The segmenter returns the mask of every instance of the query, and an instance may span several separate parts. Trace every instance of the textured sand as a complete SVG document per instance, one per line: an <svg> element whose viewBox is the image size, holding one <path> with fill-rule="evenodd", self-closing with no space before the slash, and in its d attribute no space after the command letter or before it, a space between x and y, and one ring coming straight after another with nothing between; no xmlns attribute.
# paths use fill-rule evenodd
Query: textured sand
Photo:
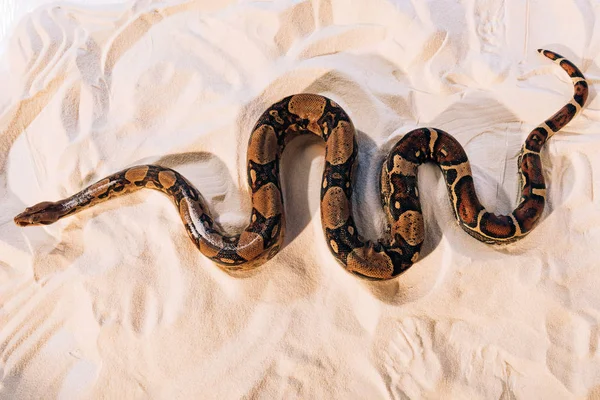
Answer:
<svg viewBox="0 0 600 400"><path fill-rule="evenodd" d="M466 0L452 1L316 0L267 2L143 1L94 8L64 5L41 8L25 17L6 42L0 84L0 361L1 398L200 398L213 399L330 398L576 399L600 397L600 137L600 104L596 92L600 78L600 9L595 0ZM549 142L542 154L549 189L547 208L539 227L524 240L504 248L489 247L472 239L455 224L440 173L433 165L418 172L426 226L424 257L398 280L370 284L346 273L328 252L319 220L319 186L325 148L317 140L299 139L287 148L282 165L288 225L284 249L251 277L231 277L201 255L188 239L174 207L159 193L145 191L115 200L47 227L21 229L11 221L28 204L65 197L106 175L132 165L152 162L179 170L202 191L219 223L233 232L247 224L250 207L245 179L245 150L251 126L266 106L292 93L313 92L329 96L346 108L359 132L360 161L356 186L358 226L368 238L377 238L384 229L377 185L381 158L404 133L416 127L433 126L452 132L468 151L482 202L491 210L506 213L514 207L517 190L516 157L526 134L570 99L572 87L564 72L534 51L541 46L559 52L579 66L591 82L590 100L582 114Z"/></svg>

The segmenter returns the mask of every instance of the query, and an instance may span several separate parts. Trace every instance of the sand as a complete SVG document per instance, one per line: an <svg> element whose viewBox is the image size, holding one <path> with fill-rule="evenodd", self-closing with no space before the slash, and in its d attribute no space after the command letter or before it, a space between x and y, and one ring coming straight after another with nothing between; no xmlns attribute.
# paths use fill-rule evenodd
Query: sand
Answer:
<svg viewBox="0 0 600 400"><path fill-rule="evenodd" d="M4 42L0 80L0 397L8 399L43 398L368 399L579 399L600 397L600 155L600 103L596 92L600 78L600 11L595 0L566 1L468 0L452 1L317 0L311 1L141 1L101 6L51 4L26 15ZM397 280L371 284L346 273L327 250L319 217L319 186L325 147L316 140L298 139L287 148L281 168L289 226L283 250L249 277L231 277L198 252L187 236L174 206L160 193L144 191L114 200L46 227L18 228L11 219L27 205L66 197L109 174L135 164L155 163L177 169L200 189L217 220L232 233L248 222L250 207L245 176L246 142L256 118L272 103L292 93L313 92L331 97L349 113L357 129L360 146L356 210L358 225L368 239L379 238L384 228L377 183L381 159L402 135L415 127L434 126L450 132L463 144L472 161L476 187L486 208L503 214L515 207L517 190L516 156L528 132L568 101L573 89L565 73L534 50L541 47L561 53L580 67L591 83L590 99L582 114L552 139L542 153L548 188L547 208L537 229L522 241L502 248L486 246L465 234L455 223L440 172L429 164L418 172L427 233L422 259Z"/></svg>

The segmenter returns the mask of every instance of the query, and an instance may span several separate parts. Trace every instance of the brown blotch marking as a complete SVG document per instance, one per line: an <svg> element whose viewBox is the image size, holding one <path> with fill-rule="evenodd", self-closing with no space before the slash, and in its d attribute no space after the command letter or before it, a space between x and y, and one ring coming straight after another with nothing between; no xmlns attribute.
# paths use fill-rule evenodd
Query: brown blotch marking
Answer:
<svg viewBox="0 0 600 400"><path fill-rule="evenodd" d="M567 104L556 113L549 120L545 121L550 128L553 132L557 132L569 122L575 116L576 112L576 107L571 104Z"/></svg>
<svg viewBox="0 0 600 400"><path fill-rule="evenodd" d="M324 227L331 229L336 229L345 224L349 217L350 213L348 200L342 188L334 186L329 188L323 197L321 204L322 210L322 220Z"/></svg>
<svg viewBox="0 0 600 400"><path fill-rule="evenodd" d="M479 226L481 232L488 236L495 238L503 239L511 237L516 233L516 228L511 217L502 215L497 215L486 212L482 217Z"/></svg>
<svg viewBox="0 0 600 400"><path fill-rule="evenodd" d="M552 60L556 60L560 58L562 58L562 56L558 55L558 54L548 50L543 50L542 53L544 55L550 59Z"/></svg>
<svg viewBox="0 0 600 400"><path fill-rule="evenodd" d="M257 211L266 218L270 218L282 213L283 204L280 191L274 183L270 182L260 187L252 196L252 204Z"/></svg>
<svg viewBox="0 0 600 400"><path fill-rule="evenodd" d="M526 177L529 184L541 185L545 185L542 166L540 155L536 154L532 154L530 153L523 155L519 168L520 166L521 173Z"/></svg>
<svg viewBox="0 0 600 400"><path fill-rule="evenodd" d="M433 161L439 164L457 164L467 162L467 156L461 144L453 137L447 133L442 131L438 131L438 139L434 145Z"/></svg>
<svg viewBox="0 0 600 400"><path fill-rule="evenodd" d="M256 180L256 171L253 169L251 169L250 172L251 183L254 184Z"/></svg>
<svg viewBox="0 0 600 400"><path fill-rule="evenodd" d="M577 67L573 65L570 61L566 60L562 60L559 65L567 72L570 77L579 77L582 75L581 74L577 68Z"/></svg>
<svg viewBox="0 0 600 400"><path fill-rule="evenodd" d="M175 183L177 179L175 173L172 171L160 171L158 175L158 179L160 183L163 187L164 189L168 189L172 187Z"/></svg>
<svg viewBox="0 0 600 400"><path fill-rule="evenodd" d="M143 181L145 179L148 172L149 168L148 166L137 166L131 168L126 171L125 176L125 180L126 178L129 182L134 183L139 181Z"/></svg>
<svg viewBox="0 0 600 400"><path fill-rule="evenodd" d="M405 159L414 163L421 164L424 160L419 158L422 152L426 154L429 147L429 132L425 129L415 129L415 130L408 132L395 146L392 150L392 154L400 154Z"/></svg>
<svg viewBox="0 0 600 400"><path fill-rule="evenodd" d="M238 244L237 253L239 255L243 258L248 261L252 260L258 257L263 253L264 249L264 241L261 235L257 233L245 231L240 235Z"/></svg>
<svg viewBox="0 0 600 400"><path fill-rule="evenodd" d="M422 213L410 210L401 214L398 219L393 225L393 233L399 233L402 237L409 245L414 246L421 244L424 239L424 222Z"/></svg>
<svg viewBox="0 0 600 400"><path fill-rule="evenodd" d="M578 103L582 108L587 100L588 94L588 86L586 81L580 81L574 84L574 98L577 103Z"/></svg>
<svg viewBox="0 0 600 400"><path fill-rule="evenodd" d="M354 130L352 125L348 122L344 121L340 121L327 140L326 156L326 160L333 165L339 165L344 163L352 156L354 149Z"/></svg>
<svg viewBox="0 0 600 400"><path fill-rule="evenodd" d="M513 213L514 216L521 228L522 233L526 233L533 229L537 223L544 209L544 198L538 197L529 197L519 204Z"/></svg>
<svg viewBox="0 0 600 400"><path fill-rule="evenodd" d="M326 106L326 99L320 95L310 94L297 94L291 98L288 105L288 109L291 113L303 118L311 120L316 120L320 118Z"/></svg>
<svg viewBox="0 0 600 400"><path fill-rule="evenodd" d="M525 142L526 148L527 149L538 152L541 151L542 146L545 144L548 134L548 132L543 128L537 127L529 134Z"/></svg>
<svg viewBox="0 0 600 400"><path fill-rule="evenodd" d="M396 200L400 202L402 207L402 202L405 202L409 204L413 204L419 201L417 197L416 199L412 192L415 186L413 182L409 179L405 179L400 175L394 174L390 176L391 189L389 193L389 197L384 199L384 205L387 205L391 212L393 212L392 209L397 209L394 204ZM391 203L393 199L394 203Z"/></svg>
<svg viewBox="0 0 600 400"><path fill-rule="evenodd" d="M384 279L391 278L393 273L393 263L387 254L374 251L371 245L354 249L348 256L347 259L346 266L349 271L358 273L365 276L378 279Z"/></svg>
<svg viewBox="0 0 600 400"><path fill-rule="evenodd" d="M253 131L250 137L247 153L247 160L260 164L266 164L276 159L279 152L279 146L274 128L268 125L265 124L261 125Z"/></svg>
<svg viewBox="0 0 600 400"><path fill-rule="evenodd" d="M289 102L288 107L289 112L303 119L308 119L309 121L308 129L312 132L320 136L324 135L318 123L318 121L322 115L326 106L326 99L321 96L313 94L299 94L292 97Z"/></svg>
<svg viewBox="0 0 600 400"><path fill-rule="evenodd" d="M455 185L454 192L456 196L456 200L455 209L461 221L466 224L472 227L476 226L479 213L482 208L483 208L476 195L473 181L471 176L465 176Z"/></svg>

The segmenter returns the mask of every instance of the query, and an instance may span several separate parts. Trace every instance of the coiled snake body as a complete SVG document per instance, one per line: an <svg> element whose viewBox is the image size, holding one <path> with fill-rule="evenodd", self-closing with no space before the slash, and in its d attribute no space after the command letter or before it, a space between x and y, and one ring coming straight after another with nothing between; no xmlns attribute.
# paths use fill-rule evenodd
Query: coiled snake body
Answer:
<svg viewBox="0 0 600 400"><path fill-rule="evenodd" d="M254 268L274 256L281 247L285 224L282 193L279 177L279 161L285 145L297 135L311 133L321 137L326 143L325 165L321 189L321 217L326 240L333 255L352 273L368 279L390 279L404 272L417 260L424 237L424 227L417 185L417 167L426 161L434 162L441 168L457 221L468 234L483 242L497 244L508 243L523 237L535 227L543 211L545 200L545 186L540 155L540 151L545 142L577 114L587 99L588 85L578 68L558 54L545 50L538 50L559 65L571 76L574 87L574 97L553 116L538 126L528 135L518 159L521 198L516 208L510 215L497 215L487 212L477 198L468 159L461 145L449 133L433 128L416 129L406 134L395 146L384 161L381 172L381 198L389 225L385 238L376 242L364 241L358 231L352 213L353 173L357 157L357 146L354 127L346 112L330 99L314 94L299 94L288 97L272 105L259 119L249 139L247 158L248 181L252 194L251 222L240 235L226 235L215 225L199 192L179 172L155 165L135 166L109 176L68 198L55 202L41 202L15 217L15 222L20 226L49 224L111 198L143 188L160 190L169 196L178 209L189 236L203 254L229 271Z"/></svg>

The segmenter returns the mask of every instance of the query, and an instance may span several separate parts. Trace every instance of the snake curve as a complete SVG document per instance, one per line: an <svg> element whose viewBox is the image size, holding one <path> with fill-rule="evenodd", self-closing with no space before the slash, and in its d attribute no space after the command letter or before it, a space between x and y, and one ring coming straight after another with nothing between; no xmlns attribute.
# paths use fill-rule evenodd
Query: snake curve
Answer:
<svg viewBox="0 0 600 400"><path fill-rule="evenodd" d="M113 174L63 200L36 204L15 217L14 221L18 226L46 225L114 197L143 188L156 189L168 195L176 206L190 238L202 253L228 271L252 269L273 257L281 247L285 225L282 191L279 178L279 161L284 148L289 141L300 134L312 133L322 138L326 144L325 164L321 189L321 219L327 243L333 255L349 271L363 278L381 280L397 277L417 261L424 238L424 225L417 184L417 167L425 162L434 162L441 168L455 216L462 229L478 240L492 244L510 243L525 236L535 227L543 212L546 192L540 153L544 143L571 120L585 104L588 93L588 85L583 75L575 65L554 52L539 49L539 52L559 65L568 73L574 86L574 95L568 103L529 134L518 157L520 201L510 215L497 215L487 212L478 200L467 155L457 140L443 130L432 128L415 129L403 136L393 148L383 163L381 171L381 199L389 226L384 239L375 242L365 241L358 232L352 213L353 178L358 151L354 127L346 112L332 100L316 94L299 94L288 97L274 104L261 115L250 136L247 155L247 175L252 197L251 221L241 234L227 235L215 224L201 195L184 177L174 170L156 165L138 165Z"/></svg>

